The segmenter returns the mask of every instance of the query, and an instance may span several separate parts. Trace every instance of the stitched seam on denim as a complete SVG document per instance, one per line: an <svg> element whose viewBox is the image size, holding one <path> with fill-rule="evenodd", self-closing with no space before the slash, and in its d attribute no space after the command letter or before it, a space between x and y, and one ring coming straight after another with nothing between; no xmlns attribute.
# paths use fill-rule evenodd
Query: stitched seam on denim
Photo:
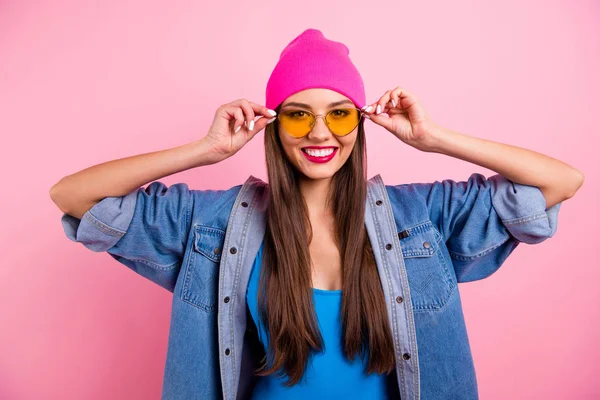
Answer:
<svg viewBox="0 0 600 400"><path fill-rule="evenodd" d="M454 258L458 260L471 260L485 255L489 253L502 245L507 241L510 239L510 235L506 235L508 236L501 242L495 245L491 246L484 250L474 255L469 255L458 253L453 251L448 248L449 254L450 254L452 258Z"/></svg>
<svg viewBox="0 0 600 400"><path fill-rule="evenodd" d="M513 225L524 224L533 221L541 219L547 218L547 215L545 211L540 213L525 217L518 218L509 220L502 220L503 224L508 225Z"/></svg>
<svg viewBox="0 0 600 400"><path fill-rule="evenodd" d="M195 308L196 309L200 309L205 311L206 312L211 312L215 310L216 308L216 306L206 306L203 304L199 304L193 303L193 302L182 297L182 301Z"/></svg>
<svg viewBox="0 0 600 400"><path fill-rule="evenodd" d="M428 226L429 228L418 229L423 232L433 231L432 233L435 240L431 241L430 253L426 254L409 250L405 250L408 255L404 255L405 258L430 258L438 254L437 268L438 267L442 276L442 281L447 287L447 294L439 304L434 303L414 305L413 310L427 309L428 310L442 310L450 298L454 286L447 275L449 273L446 265L441 263L443 262L438 259L442 256L439 255L441 243L443 236L439 232L439 238L435 234L436 229L431 221L425 221L427 222L420 223L414 226ZM403 255L405 252L403 249Z"/></svg>
<svg viewBox="0 0 600 400"><path fill-rule="evenodd" d="M390 292L390 297L388 300L391 304L390 308L392 319L392 332L396 350L395 353L397 352L396 359L401 362L398 363L401 370L399 373L402 387L400 392L404 393L406 389L405 376L402 363L401 345L399 336L400 336L394 303L393 304L394 298L393 287L390 276L389 277L391 267L387 266L386 251L382 246L385 244L381 232L381 226L377 214L376 209L373 205L373 201L372 196L368 196L368 200L370 204L370 208L373 219L378 240L381 257L384 268L386 282ZM374 189L380 188L379 186L375 186Z"/></svg>
<svg viewBox="0 0 600 400"><path fill-rule="evenodd" d="M126 232L119 230L108 225L104 223L96 217L90 212L84 214L85 220L102 232L115 237L120 237L124 236Z"/></svg>
<svg viewBox="0 0 600 400"><path fill-rule="evenodd" d="M182 297L182 301L183 301L187 303L196 308L204 310L207 312L211 312L215 310L216 306L207 305L203 303L202 303L195 297L191 297L188 299ZM192 302L194 301L194 300L199 302L197 303Z"/></svg>
<svg viewBox="0 0 600 400"><path fill-rule="evenodd" d="M183 223L181 234L183 248L185 249L186 245L186 240L188 236L187 234L191 229L191 224L190 219L192 199L192 192L188 187L187 191L188 197L186 205L186 209L184 214Z"/></svg>
<svg viewBox="0 0 600 400"><path fill-rule="evenodd" d="M193 239L194 241L193 246L193 250L201 254L213 262L218 263L222 255L214 255L214 248L212 254L197 244L199 240L197 240L197 236L204 232L211 236L219 238L218 241L221 242L221 236L223 239L225 235L225 231L221 229L212 227L205 225L196 225L194 229L194 235Z"/></svg>
<svg viewBox="0 0 600 400"><path fill-rule="evenodd" d="M232 287L232 294L238 293L239 282L243 263L242 248L246 251L247 235L252 213L256 203L256 187L253 182L250 192L252 196L249 207L247 209L242 234L243 241L240 246L240 251L236 254L239 254L236 267L234 271L234 281ZM233 388L232 393L237 393L239 378L241 371L237 372L235 370L237 365L236 360L236 350L234 321L235 309L237 295L232 295L230 318L230 322L232 327L231 332L231 336L233 345L232 354L234 374L236 372L236 379L233 380ZM241 339L243 342L243 334Z"/></svg>
<svg viewBox="0 0 600 400"><path fill-rule="evenodd" d="M193 272L192 270L194 265L194 260L196 252L192 250L189 252L188 263L185 268L184 275L184 279L183 284L181 290L182 292L181 297L185 302L189 294L189 286L191 283L191 276ZM192 238L193 242L195 239L193 236ZM195 245L192 243L192 247Z"/></svg>
<svg viewBox="0 0 600 400"><path fill-rule="evenodd" d="M207 311L213 311L216 307L206 304L202 303L198 298L190 293L190 289L188 285L189 284L191 285L192 276L194 268L194 263L196 255L200 253L192 250L189 257L187 266L184 277L184 283L183 283L181 299L191 305L197 308L203 309Z"/></svg>
<svg viewBox="0 0 600 400"><path fill-rule="evenodd" d="M187 267L185 271L183 287L182 288L182 300L196 307L209 311L213 311L216 307L216 305L207 304L201 299L191 293L189 285L191 285L192 277L193 273L196 268L194 263L196 255L200 254L212 262L218 264L219 261L214 259L207 255L202 251L196 249L196 236L198 231L208 231L217 235L224 235L224 231L221 229L212 227L205 225L198 224L194 226L192 249L189 258Z"/></svg>
<svg viewBox="0 0 600 400"><path fill-rule="evenodd" d="M447 279L447 283L450 289L453 289L454 283L451 276L454 272L450 270L451 265L447 263L441 249L443 236L438 230L439 237L436 242L437 250L434 254L437 253L439 262L444 274L446 279ZM446 303L449 299L449 295L446 299ZM434 230L437 231L437 228L433 227ZM434 236L435 238L435 233Z"/></svg>
<svg viewBox="0 0 600 400"><path fill-rule="evenodd" d="M199 309L205 310L206 312L210 312L215 310L216 306L203 303L200 299L190 293L190 289L189 285L191 285L192 277L194 269L195 257L200 253L195 251L192 247L192 251L189 254L188 264L185 273L184 278L184 282L182 286L182 291L181 300ZM196 230L199 225L194 227L194 237L191 239L195 241L195 234ZM191 243L193 248L195 245L195 243Z"/></svg>
<svg viewBox="0 0 600 400"><path fill-rule="evenodd" d="M415 394L419 397L420 378L419 373L418 350L415 329L411 329L411 326L414 327L415 323L412 306L408 305L407 307L405 304L405 312L407 316L406 322L408 325L407 329L411 346L411 348L415 350L412 358L413 372L412 371L413 379L412 381ZM395 228L395 219L391 207L391 203L384 182L379 174L376 178L379 182L378 188L382 191L382 195L386 197L385 208L387 216L387 220L393 222L393 227ZM408 276L401 249L399 252L400 246L394 246L394 250L396 257L404 266L404 270L405 274L400 283L404 280L406 284L406 288L410 298L410 286L408 282ZM404 381L404 374L401 375ZM402 288L403 292L405 288ZM393 233L395 234L395 229Z"/></svg>
<svg viewBox="0 0 600 400"><path fill-rule="evenodd" d="M228 224L225 238L224 249L228 249L232 234L233 226L241 198L245 195L249 187L246 183L250 183L254 181L249 178L239 191L229 216ZM228 356L224 356L219 343L219 349L220 372L223 391L223 398L228 400L228 385L226 369L226 361ZM226 268L219 268L219 296L224 290L223 286L225 283L225 273L229 259L228 253L225 251L221 258L220 264ZM223 316L218 316L218 339L221 344L221 334L225 328L221 322L223 320L226 324L227 320L225 313ZM231 314L233 309L234 308L229 308ZM232 352L235 353L235 348ZM233 334L231 331L231 338ZM233 326L231 330L233 332Z"/></svg>
<svg viewBox="0 0 600 400"><path fill-rule="evenodd" d="M447 306L450 301L449 301L455 290L457 290L457 286L453 285L451 288L447 299L446 302L441 305L426 305L420 306L420 307L413 310L413 312L417 313L424 312L433 312L431 311L439 312L443 311Z"/></svg>
<svg viewBox="0 0 600 400"><path fill-rule="evenodd" d="M179 261L175 261L174 263L167 265L163 266L144 259L136 258L131 258L128 260L132 261L139 262L147 265L151 267L156 270L164 271L172 269L177 266L180 262Z"/></svg>
<svg viewBox="0 0 600 400"><path fill-rule="evenodd" d="M426 249L404 248L401 244L403 255L408 258L419 257L431 257L437 250L440 239L439 238L430 242L433 245L428 249ZM435 229L432 222L430 220L423 222L419 223L405 229L410 232L408 237L403 239L410 238L411 235L419 233L423 233L431 231ZM435 239L435 234L433 231L432 234ZM398 240L402 242L402 238ZM406 243L406 239L404 242Z"/></svg>
<svg viewBox="0 0 600 400"><path fill-rule="evenodd" d="M428 311L440 311L444 309L450 298L455 286L452 282L447 280L448 278L446 275L448 271L445 265L441 265L441 262L442 261L438 261L440 264L438 265L441 270L440 272L443 276L442 277L444 283L447 284L447 294L444 295L446 296L441 302L437 303L422 304L414 305L413 311L427 310ZM438 258L444 256L438 255Z"/></svg>

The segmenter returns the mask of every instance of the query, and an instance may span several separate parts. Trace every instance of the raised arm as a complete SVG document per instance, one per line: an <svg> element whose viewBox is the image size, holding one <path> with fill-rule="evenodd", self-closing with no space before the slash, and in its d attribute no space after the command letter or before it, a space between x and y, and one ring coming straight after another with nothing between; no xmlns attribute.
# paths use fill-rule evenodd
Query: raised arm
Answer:
<svg viewBox="0 0 600 400"><path fill-rule="evenodd" d="M173 148L113 160L92 166L63 178L50 189L50 196L53 201L62 211L79 219L90 209L104 198L123 196L143 185L169 175L192 168L214 163L218 161L209 142L204 138L199 140Z"/></svg>

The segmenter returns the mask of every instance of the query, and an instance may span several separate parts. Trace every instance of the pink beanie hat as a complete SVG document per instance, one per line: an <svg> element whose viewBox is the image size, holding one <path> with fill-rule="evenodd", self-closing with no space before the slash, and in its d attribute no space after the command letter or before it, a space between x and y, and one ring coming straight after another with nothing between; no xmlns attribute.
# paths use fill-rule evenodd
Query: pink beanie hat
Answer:
<svg viewBox="0 0 600 400"><path fill-rule="evenodd" d="M333 90L349 98L358 108L362 108L366 102L366 98L363 81L357 69L350 60L348 47L342 43L326 39L318 29L307 29L289 43L281 53L279 60L268 81L266 89L266 108L275 109L289 96L300 91L311 88L323 88Z"/></svg>

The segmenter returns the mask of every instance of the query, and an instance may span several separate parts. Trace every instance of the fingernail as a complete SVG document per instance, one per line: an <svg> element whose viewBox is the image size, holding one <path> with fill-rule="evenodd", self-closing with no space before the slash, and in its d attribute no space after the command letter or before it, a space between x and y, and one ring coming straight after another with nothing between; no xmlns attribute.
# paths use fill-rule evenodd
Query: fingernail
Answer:
<svg viewBox="0 0 600 400"><path fill-rule="evenodd" d="M391 100L393 107L396 107L395 99L394 101L393 99Z"/></svg>
<svg viewBox="0 0 600 400"><path fill-rule="evenodd" d="M369 105L366 109L366 110L364 111L369 112L372 110L372 106Z"/></svg>
<svg viewBox="0 0 600 400"><path fill-rule="evenodd" d="M253 119L250 123L250 125L248 129L249 131L250 129L250 131L254 129L254 121Z"/></svg>
<svg viewBox="0 0 600 400"><path fill-rule="evenodd" d="M241 125L239 126L235 129L235 133L236 133L241 129Z"/></svg>
<svg viewBox="0 0 600 400"><path fill-rule="evenodd" d="M369 119L371 119L371 117L370 116L365 114L364 116Z"/></svg>
<svg viewBox="0 0 600 400"><path fill-rule="evenodd" d="M381 111L381 107L378 103L377 108L376 114L380 114Z"/></svg>
<svg viewBox="0 0 600 400"><path fill-rule="evenodd" d="M276 111L269 109L268 110L269 114L273 116L276 116L277 115Z"/></svg>
<svg viewBox="0 0 600 400"><path fill-rule="evenodd" d="M268 120L267 123L268 124L273 123L271 122L275 121L276 118L272 118Z"/></svg>

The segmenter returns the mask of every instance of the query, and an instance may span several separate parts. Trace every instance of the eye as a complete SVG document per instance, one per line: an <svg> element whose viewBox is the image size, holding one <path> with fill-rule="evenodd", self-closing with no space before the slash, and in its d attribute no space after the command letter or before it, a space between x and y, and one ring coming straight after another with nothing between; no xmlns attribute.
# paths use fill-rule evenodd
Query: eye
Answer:
<svg viewBox="0 0 600 400"><path fill-rule="evenodd" d="M346 110L344 109L337 109L332 111L332 115L335 116L339 117L340 116L345 116L349 114L350 113Z"/></svg>
<svg viewBox="0 0 600 400"><path fill-rule="evenodd" d="M286 113L289 118L292 118L299 119L307 117L309 114L306 112L302 110L298 110L294 111L289 111Z"/></svg>

